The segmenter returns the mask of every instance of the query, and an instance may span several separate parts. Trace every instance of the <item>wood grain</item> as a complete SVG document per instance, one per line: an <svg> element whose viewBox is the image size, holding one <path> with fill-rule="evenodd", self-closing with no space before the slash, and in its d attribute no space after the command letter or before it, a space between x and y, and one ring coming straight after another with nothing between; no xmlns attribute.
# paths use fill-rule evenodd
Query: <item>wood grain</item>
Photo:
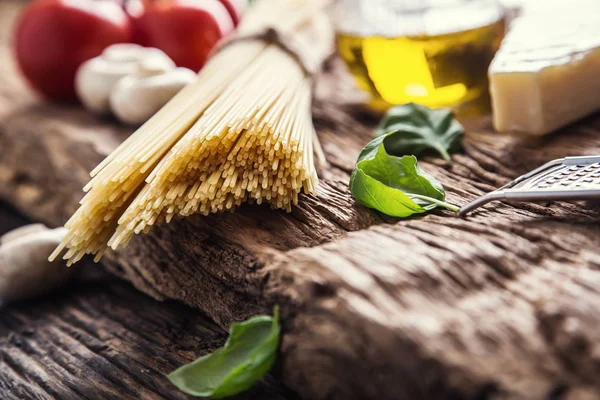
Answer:
<svg viewBox="0 0 600 400"><path fill-rule="evenodd" d="M111 271L133 282L135 286L159 299L176 299L207 312L221 327L260 312L269 312L274 304L282 305L285 329L281 359L284 382L306 399L483 399L600 398L598 352L600 321L595 311L600 304L600 253L600 207L590 203L512 204L494 203L464 221L445 211L407 220L390 219L355 205L346 183L359 151L369 139L376 119L355 109L350 103L353 92L344 68L335 60L318 83L313 118L331 166L323 169L318 198L305 196L291 214L247 205L234 214L187 218L153 230L149 235L137 237L126 250L107 255L104 262ZM66 108L25 100L10 68L0 79L0 196L30 216L58 226L75 210L87 172L126 136L127 130L94 118L75 107ZM594 116L548 137L538 139L494 133L489 116L462 118L468 130L463 153L455 156L452 165L433 159L423 159L420 164L443 183L451 203L463 204L552 159L565 156L600 153L600 117Z"/></svg>
<svg viewBox="0 0 600 400"><path fill-rule="evenodd" d="M226 332L201 313L176 303L159 303L135 290L127 283L99 269L86 268L87 272L74 283L57 294L19 304L0 306L0 391L2 399L184 399L193 398L178 391L167 379L165 375L181 365L191 361L223 344ZM241 400L279 400L292 398L270 376L248 392L235 398Z"/></svg>

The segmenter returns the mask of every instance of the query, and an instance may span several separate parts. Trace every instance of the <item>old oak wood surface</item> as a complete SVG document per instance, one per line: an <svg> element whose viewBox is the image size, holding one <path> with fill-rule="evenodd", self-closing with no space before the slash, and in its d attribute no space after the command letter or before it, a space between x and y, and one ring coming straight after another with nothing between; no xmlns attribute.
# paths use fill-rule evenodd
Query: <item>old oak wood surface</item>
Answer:
<svg viewBox="0 0 600 400"><path fill-rule="evenodd" d="M80 276L58 293L22 303L0 306L0 396L3 400L48 399L188 399L169 383L164 374L222 344L226 335L224 330L197 311L173 302L160 303L137 291L130 285L98 268L84 267ZM240 400L287 399L291 398L271 377L251 391L236 398ZM29 222L14 211L0 203L0 234Z"/></svg>
<svg viewBox="0 0 600 400"><path fill-rule="evenodd" d="M55 294L23 303L0 305L0 400L49 399L190 399L169 383L165 374L223 344L226 338L226 330L218 326L201 312L174 302L159 302L138 291L131 285L93 265L85 265L80 270L81 274L73 283ZM252 390L235 398L241 400L287 400L295 398L272 378L268 377ZM0 234L29 222L13 209L0 201ZM17 4L2 2L0 6L0 42L2 58L7 56L6 37L7 22L17 10ZM3 121L8 110L4 90L0 90ZM6 62L0 64L0 71L6 72ZM2 88L8 88L2 79Z"/></svg>
<svg viewBox="0 0 600 400"><path fill-rule="evenodd" d="M454 398L519 399L561 398L578 399L600 397L600 318L597 311L600 306L600 207L594 204L492 204L465 221L445 211L403 221L386 218L355 205L346 183L358 152L371 137L374 120L343 104L351 96L346 75L336 62L319 82L314 111L315 123L331 165L323 170L318 199L305 196L291 214L257 206L245 206L236 213L204 217L197 216L174 222L135 239L127 249L105 256L104 265L156 299L176 299L206 312L223 327L257 313L269 312L274 304L282 305L285 333L282 345L281 372L284 382L305 399L412 399ZM32 218L60 226L76 208L88 172L131 131L97 119L74 107L61 107L40 103L24 90L4 47L0 78L0 196ZM600 116L589 118L554 135L539 140L493 133L489 117L468 120L464 153L456 155L451 166L430 158L421 164L444 184L451 202L462 204L551 159L562 156L600 153Z"/></svg>

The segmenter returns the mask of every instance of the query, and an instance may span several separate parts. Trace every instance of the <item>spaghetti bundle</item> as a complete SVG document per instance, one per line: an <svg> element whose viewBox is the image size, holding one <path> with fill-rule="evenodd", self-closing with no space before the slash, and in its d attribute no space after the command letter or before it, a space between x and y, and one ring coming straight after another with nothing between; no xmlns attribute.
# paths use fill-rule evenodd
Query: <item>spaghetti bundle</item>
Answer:
<svg viewBox="0 0 600 400"><path fill-rule="evenodd" d="M86 254L96 254L97 262L109 246L114 249L127 244L132 237L174 217L214 213L233 209L247 201L270 203L272 207L291 210L301 191L314 194L318 180L312 153L320 150L311 119L312 71L327 56L328 45L318 47L313 44L315 37L330 29L322 12L325 1L305 0L260 0L239 26L238 36L220 49L198 75L197 81L184 89L92 171L81 206L65 225L69 232L52 255L53 260L66 248L64 257L71 264L77 262ZM312 53L304 53L309 44Z"/></svg>

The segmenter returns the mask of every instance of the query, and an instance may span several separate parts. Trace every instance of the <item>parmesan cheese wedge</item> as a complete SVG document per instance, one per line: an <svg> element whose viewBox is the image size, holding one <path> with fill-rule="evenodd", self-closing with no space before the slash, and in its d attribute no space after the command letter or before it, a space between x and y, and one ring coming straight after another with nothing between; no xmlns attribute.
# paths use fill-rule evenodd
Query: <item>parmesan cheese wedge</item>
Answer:
<svg viewBox="0 0 600 400"><path fill-rule="evenodd" d="M572 9L556 9L551 12L527 12L515 21L489 69L494 125L497 131L516 131L536 135L544 135L600 109L600 3L595 6Z"/></svg>

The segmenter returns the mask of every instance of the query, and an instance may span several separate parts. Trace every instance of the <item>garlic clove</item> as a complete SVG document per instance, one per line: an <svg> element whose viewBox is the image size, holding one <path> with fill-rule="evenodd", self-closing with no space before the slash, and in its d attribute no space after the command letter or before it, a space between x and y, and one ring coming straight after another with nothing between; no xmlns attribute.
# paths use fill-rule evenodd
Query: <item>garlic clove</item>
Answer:
<svg viewBox="0 0 600 400"><path fill-rule="evenodd" d="M113 88L110 95L110 106L114 114L121 122L131 125L141 125L157 112L185 86L195 81L197 74L186 68L178 68L170 70L163 69L152 60L147 60L140 64L138 70L135 74L122 78Z"/></svg>
<svg viewBox="0 0 600 400"><path fill-rule="evenodd" d="M76 270L66 267L65 262L49 262L48 257L56 246L60 244L63 237L68 231L64 228L51 229L45 228L41 231L38 224L18 229L4 236L0 248L0 301L15 301L37 296L47 293L64 283Z"/></svg>
<svg viewBox="0 0 600 400"><path fill-rule="evenodd" d="M134 44L117 44L107 47L100 56L91 59L82 64L76 73L75 84L77 95L85 107L93 112L104 115L110 111L109 98L111 89L122 77L138 72L140 62L148 61L166 70L172 69L176 67L173 61L161 50L154 48L148 48Z"/></svg>

